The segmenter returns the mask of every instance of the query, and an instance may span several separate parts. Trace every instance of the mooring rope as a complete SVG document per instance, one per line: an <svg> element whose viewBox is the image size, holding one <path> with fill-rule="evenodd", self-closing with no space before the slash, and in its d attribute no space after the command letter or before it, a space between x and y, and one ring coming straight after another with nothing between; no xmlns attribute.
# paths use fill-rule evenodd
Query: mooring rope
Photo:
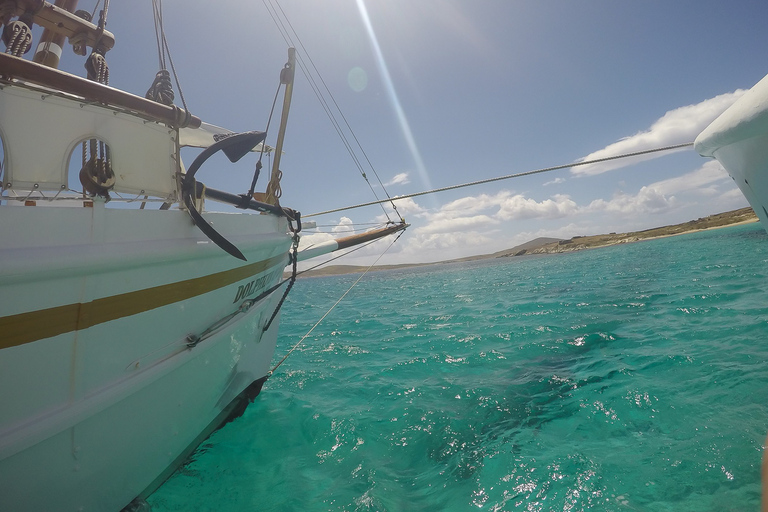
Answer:
<svg viewBox="0 0 768 512"><path fill-rule="evenodd" d="M405 195L395 196L390 199L373 201L345 207L304 215L303 218L307 218L342 211L408 198L452 190L520 177L591 164L615 160L658 152L667 151L693 146L693 142L685 143L646 150L603 158L565 164L497 177L444 187Z"/></svg>
<svg viewBox="0 0 768 512"><path fill-rule="evenodd" d="M358 278L349 288L311 328L288 352L267 374L267 377L271 377L274 372L304 341L323 321L335 308L352 290L360 281L378 262L402 235L405 231L401 231L398 235L389 245L377 258Z"/></svg>

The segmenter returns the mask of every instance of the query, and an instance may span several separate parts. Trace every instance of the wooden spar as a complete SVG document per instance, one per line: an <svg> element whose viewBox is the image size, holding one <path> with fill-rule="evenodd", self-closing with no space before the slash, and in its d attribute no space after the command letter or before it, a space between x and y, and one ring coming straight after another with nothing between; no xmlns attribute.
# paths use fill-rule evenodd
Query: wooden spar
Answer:
<svg viewBox="0 0 768 512"><path fill-rule="evenodd" d="M113 47L115 42L114 36L111 32L104 30L61 7L49 3L41 0L15 0L15 8L10 11L10 16L21 16L25 14L32 14L32 22L54 32L71 39L77 39L78 43L93 48L98 48L103 51L107 51Z"/></svg>
<svg viewBox="0 0 768 512"><path fill-rule="evenodd" d="M338 249L344 249L383 237L405 229L410 225L402 222L401 223L378 229L372 230L359 234L340 238L335 240L338 245Z"/></svg>
<svg viewBox="0 0 768 512"><path fill-rule="evenodd" d="M61 57L63 45L66 38L65 34L49 28L45 28L42 34L36 51L33 58L33 61L53 68L57 68ZM73 13L77 6L78 0L56 0L54 6L59 7L68 12Z"/></svg>
<svg viewBox="0 0 768 512"><path fill-rule="evenodd" d="M5 80L14 79L36 84L80 97L88 102L101 103L136 112L157 121L164 122L172 126L179 126L184 119L184 111L176 107L168 106L83 78L79 77L4 53L0 53L0 78ZM200 117L190 116L189 127L198 128L201 123Z"/></svg>
<svg viewBox="0 0 768 512"><path fill-rule="evenodd" d="M276 192L279 188L280 173L279 168L290 106L291 102L293 85L295 73L295 48L288 48L288 62L281 72L281 82L286 86L282 111L281 122L278 134L274 155L273 166L269 183L267 187L265 202L272 204L279 204L279 193Z"/></svg>
<svg viewBox="0 0 768 512"><path fill-rule="evenodd" d="M406 229L410 225L403 222L358 234L340 238L330 241L314 245L298 252L298 261L303 261L339 250L348 248L381 238Z"/></svg>

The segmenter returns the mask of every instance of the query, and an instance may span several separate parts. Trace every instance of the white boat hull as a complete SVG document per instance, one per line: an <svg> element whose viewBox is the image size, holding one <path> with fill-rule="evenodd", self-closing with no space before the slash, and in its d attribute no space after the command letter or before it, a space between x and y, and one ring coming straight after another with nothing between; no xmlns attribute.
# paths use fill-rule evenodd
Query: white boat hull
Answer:
<svg viewBox="0 0 768 512"><path fill-rule="evenodd" d="M230 412L227 408L254 380L263 382L273 356L278 320L263 332L281 297L283 288L264 294L281 279L291 242L285 220L271 215L206 214L206 219L245 253L248 262L237 261L205 238L182 211L118 210L96 204L94 208L64 208L37 206L1 207L0 217L0 412L0 510L50 510L117 511L162 479L204 435ZM202 340L190 349L186 343L202 335ZM244 300L249 308L238 311Z"/></svg>
<svg viewBox="0 0 768 512"><path fill-rule="evenodd" d="M742 140L723 146L714 152L714 156L730 174L759 218L763 226L768 230L768 125L764 134Z"/></svg>
<svg viewBox="0 0 768 512"><path fill-rule="evenodd" d="M696 150L703 156L714 157L719 161L731 176L750 204L764 226L768 231L768 75L746 93L702 132L697 138L694 145Z"/></svg>

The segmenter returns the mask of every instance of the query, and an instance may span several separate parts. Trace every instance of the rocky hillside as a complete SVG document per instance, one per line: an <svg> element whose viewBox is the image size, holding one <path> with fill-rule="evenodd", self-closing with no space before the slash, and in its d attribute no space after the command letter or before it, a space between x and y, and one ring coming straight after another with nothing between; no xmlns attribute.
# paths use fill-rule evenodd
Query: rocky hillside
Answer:
<svg viewBox="0 0 768 512"><path fill-rule="evenodd" d="M570 252L580 250L607 246L675 235L715 228L741 223L758 221L757 217L751 208L744 208L738 210L727 212L693 220L682 224L661 227L635 232L605 234L601 235L579 236L546 244L528 251L514 253L509 256L519 256L525 254L544 254Z"/></svg>

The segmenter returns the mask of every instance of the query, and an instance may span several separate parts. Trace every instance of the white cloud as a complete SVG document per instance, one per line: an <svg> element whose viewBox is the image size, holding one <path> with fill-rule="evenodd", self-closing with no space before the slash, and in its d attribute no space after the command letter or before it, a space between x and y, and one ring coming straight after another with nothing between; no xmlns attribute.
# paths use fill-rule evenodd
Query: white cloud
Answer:
<svg viewBox="0 0 768 512"><path fill-rule="evenodd" d="M625 138L602 149L585 156L581 161L592 160L614 156L678 144L692 142L701 131L742 95L747 91L738 90L734 92L723 94L694 105L685 106L669 111L659 119L647 130ZM631 158L575 167L570 171L576 175L596 175L642 161L659 157L669 152L660 152Z"/></svg>
<svg viewBox="0 0 768 512"><path fill-rule="evenodd" d="M729 176L717 161L711 160L706 162L701 168L683 175L652 183L642 187L636 195L619 193L609 200L599 199L592 201L587 209L591 211L604 211L613 213L634 214L658 213L675 208L679 203L677 195L686 194L705 196L723 195L719 185L725 184L730 186Z"/></svg>
<svg viewBox="0 0 768 512"><path fill-rule="evenodd" d="M300 239L299 250L303 250L305 249L324 242L332 240L336 237L328 233L324 233L320 232L316 233L306 233L302 231L301 237Z"/></svg>
<svg viewBox="0 0 768 512"><path fill-rule="evenodd" d="M566 181L565 178L564 178L559 177L555 179L544 183L543 182L543 186L547 186L552 185L564 183Z"/></svg>
<svg viewBox="0 0 768 512"><path fill-rule="evenodd" d="M539 202L533 199L525 197L519 194L506 199L500 204L500 209L496 216L503 220L520 219L545 218L550 219L559 218L576 213L577 209L577 204L566 195L558 194L549 199Z"/></svg>
<svg viewBox="0 0 768 512"><path fill-rule="evenodd" d="M494 194L484 194L464 197L442 205L438 210L428 210L421 207L412 199L407 200L407 208L416 214L418 220L408 234L403 248L396 257L401 261L410 261L445 260L485 252L493 252L512 245L508 236L503 233L503 224L512 219L554 219L577 213L577 204L567 195L557 195L540 201L506 190L502 190Z"/></svg>
<svg viewBox="0 0 768 512"><path fill-rule="evenodd" d="M542 237L549 238L570 238L576 235L592 233L591 229L587 229L575 223L568 223L570 224L554 227L556 228L541 228L534 231L528 231L520 232L511 239L511 247Z"/></svg>
<svg viewBox="0 0 768 512"><path fill-rule="evenodd" d="M577 213L577 204L567 195L558 195L539 201L508 190L502 190L497 193L463 197L449 202L436 209L425 209L412 198L395 199L399 210L413 226L400 244L392 248L387 258L388 262L408 262L439 261L503 249L515 245L504 227L510 219L554 219ZM385 220L382 215L377 220Z"/></svg>
<svg viewBox="0 0 768 512"><path fill-rule="evenodd" d="M712 189L712 184L730 179L727 173L716 160L709 160L702 167L696 170L677 177L653 183L647 186L655 189L663 194L675 194L685 191L703 193L710 193Z"/></svg>
<svg viewBox="0 0 768 512"><path fill-rule="evenodd" d="M308 232L302 231L299 246L299 250L302 250L324 242L330 241L341 236L350 236L355 230L353 222L349 217L342 216L338 223L331 228L331 233L327 232Z"/></svg>
<svg viewBox="0 0 768 512"><path fill-rule="evenodd" d="M395 196L394 202L399 212L404 215L413 214L421 214L426 210L422 207L411 198L397 199Z"/></svg>
<svg viewBox="0 0 768 512"><path fill-rule="evenodd" d="M476 249L472 253L477 252L477 248L487 247L493 240L492 238L476 231L469 232L437 233L429 233L423 234L415 233L408 239L407 246L403 252L416 255L420 255L426 251L438 251L429 258L433 261L445 260L464 256L467 248L471 248ZM459 251L463 248L464 252Z"/></svg>
<svg viewBox="0 0 768 512"><path fill-rule="evenodd" d="M409 174L407 173L400 173L395 175L392 179L384 184L384 186L400 185L404 185L410 183Z"/></svg>
<svg viewBox="0 0 768 512"><path fill-rule="evenodd" d="M720 198L721 200L730 201L734 201L738 203L742 203L742 207L744 205L748 202L739 188L735 188L723 194Z"/></svg>
<svg viewBox="0 0 768 512"><path fill-rule="evenodd" d="M493 195L483 194L476 196L467 196L442 205L436 215L441 216L453 216L463 214L475 213L499 207L503 201L511 195L511 192L507 190L502 190Z"/></svg>
<svg viewBox="0 0 768 512"><path fill-rule="evenodd" d="M349 233L354 231L354 224L352 220L348 217L342 216L337 226L333 227L332 230L335 233L345 233L349 234Z"/></svg>
<svg viewBox="0 0 768 512"><path fill-rule="evenodd" d="M394 196L393 201L397 209L398 214L408 221L415 217L419 218L424 216L426 210L411 198L398 199ZM383 224L389 221L399 221L397 214L395 214L390 203L382 203L383 206L387 214L381 213L374 218L375 222Z"/></svg>
<svg viewBox="0 0 768 512"><path fill-rule="evenodd" d="M621 191L608 198L589 199L600 196L598 190L589 198L576 199L569 195L557 194L541 199L507 190L455 199L437 208L425 208L416 201L420 198L395 199L398 209L413 226L397 245L392 247L380 264L441 261L506 249L538 237L568 238L572 236L644 229L665 223L681 222L717 211L733 209L744 205L744 199L726 173L715 160L707 160L699 168L681 175L658 181L628 192ZM353 254L338 263L368 265L392 240L388 239ZM353 226L350 218L342 217L332 231L339 232ZM649 214L664 214L663 221L650 221ZM331 235L310 235L312 241L323 241ZM616 183L625 190L628 184ZM387 221L381 214L376 220Z"/></svg>
<svg viewBox="0 0 768 512"><path fill-rule="evenodd" d="M445 217L433 219L425 226L417 228L415 231L422 234L443 233L454 233L458 231L466 231L478 229L496 224L498 224L498 220L486 215L469 216Z"/></svg>
<svg viewBox="0 0 768 512"><path fill-rule="evenodd" d="M595 211L603 211L611 213L632 214L636 214L659 213L670 209L675 206L676 202L675 196L668 197L655 189L645 186L635 195L619 193L609 200L599 199L592 201L588 207L588 210Z"/></svg>
<svg viewBox="0 0 768 512"><path fill-rule="evenodd" d="M563 217L575 213L577 209L576 203L567 195L557 194L548 199L538 201L520 194L513 195L509 190L503 190L493 195L483 194L476 196L467 196L442 205L437 211L429 211L422 208L409 198L409 209L428 222L425 228L435 232L443 232L445 227L452 223L457 227L470 227L485 224L491 225L503 221L514 219L529 219L536 218L551 219Z"/></svg>

